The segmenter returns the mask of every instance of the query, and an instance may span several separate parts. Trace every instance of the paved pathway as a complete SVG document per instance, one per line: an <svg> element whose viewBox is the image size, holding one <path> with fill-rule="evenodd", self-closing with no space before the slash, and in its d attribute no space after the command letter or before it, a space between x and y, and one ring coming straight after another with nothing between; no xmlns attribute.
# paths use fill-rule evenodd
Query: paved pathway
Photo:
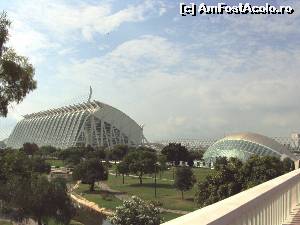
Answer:
<svg viewBox="0 0 300 225"><path fill-rule="evenodd" d="M298 204L292 211L285 222L281 225L300 225L300 204Z"/></svg>

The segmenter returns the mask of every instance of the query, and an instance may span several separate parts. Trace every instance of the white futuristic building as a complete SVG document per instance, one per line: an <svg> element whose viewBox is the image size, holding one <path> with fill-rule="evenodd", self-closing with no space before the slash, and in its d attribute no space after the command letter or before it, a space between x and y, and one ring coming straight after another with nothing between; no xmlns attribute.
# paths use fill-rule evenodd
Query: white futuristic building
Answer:
<svg viewBox="0 0 300 225"><path fill-rule="evenodd" d="M90 145L94 147L100 146L111 147L117 144L125 144L131 146L137 146L141 144L144 138L143 133L143 128L137 124L134 120L119 110L108 105L97 101L88 101L86 103L38 112L24 116L24 119L17 123L17 124L7 141L7 147L18 148L22 147L25 142L35 143L39 146L51 145L62 149L75 146L85 146Z"/></svg>
<svg viewBox="0 0 300 225"><path fill-rule="evenodd" d="M282 159L287 157L293 160L297 159L295 155L288 151L285 146L282 145L276 141L268 137L259 134L253 133L246 132L240 133L230 135L216 142L208 148L208 150L204 153L203 157L204 161L208 163L215 162L216 158L221 157L228 157L226 158L234 157L238 158L243 161L245 161L253 155L266 156L274 156Z"/></svg>

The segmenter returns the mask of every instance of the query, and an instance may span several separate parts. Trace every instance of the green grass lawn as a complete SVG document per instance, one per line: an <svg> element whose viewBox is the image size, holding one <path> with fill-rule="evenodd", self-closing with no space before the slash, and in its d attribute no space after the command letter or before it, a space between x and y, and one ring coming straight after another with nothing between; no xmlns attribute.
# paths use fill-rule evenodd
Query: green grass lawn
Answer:
<svg viewBox="0 0 300 225"><path fill-rule="evenodd" d="M48 163L52 166L59 167L63 167L64 165L63 161L58 159L47 159L46 162Z"/></svg>
<svg viewBox="0 0 300 225"><path fill-rule="evenodd" d="M172 213L166 212L162 212L164 213L161 213L162 218L163 216L164 222L167 222L168 221L176 218L181 216L183 215Z"/></svg>
<svg viewBox="0 0 300 225"><path fill-rule="evenodd" d="M143 179L143 183L141 186L139 183L139 179L131 177L125 177L125 184L122 184L122 176L117 176L110 175L107 182L109 186L113 189L118 190L125 192L130 195L136 195L140 197L145 200L152 200L157 200L163 204L162 208L175 209L189 211L193 211L198 208L194 202L194 198L196 187L192 188L191 190L184 193L184 200L181 199L181 192L175 189L173 185L173 181L167 180L157 180L157 198L155 199L154 194L154 179L149 178ZM206 175L213 171L209 169L199 168L193 168L197 181L203 180ZM162 174L162 178L172 179L172 170L168 170Z"/></svg>
<svg viewBox="0 0 300 225"><path fill-rule="evenodd" d="M1 220L0 218L0 225L13 225L13 223L7 220Z"/></svg>
<svg viewBox="0 0 300 225"><path fill-rule="evenodd" d="M100 206L98 207L103 207L109 209L113 209L114 211L115 207L116 207L122 204L122 201L121 201L112 195L106 192L102 191L97 187L95 185L95 191L91 192L89 190L89 185L87 184L80 184L78 189L75 190L76 193L79 194L88 200L92 202L94 202Z"/></svg>

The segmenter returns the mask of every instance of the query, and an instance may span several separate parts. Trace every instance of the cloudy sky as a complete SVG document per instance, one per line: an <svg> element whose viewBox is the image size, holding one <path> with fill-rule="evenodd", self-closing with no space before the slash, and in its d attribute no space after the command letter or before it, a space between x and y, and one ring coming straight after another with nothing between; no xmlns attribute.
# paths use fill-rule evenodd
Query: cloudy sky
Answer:
<svg viewBox="0 0 300 225"><path fill-rule="evenodd" d="M8 118L0 120L0 139L8 135L18 120L22 119L21 115L86 100L88 96L89 86L94 88L93 98L118 108L133 118L140 124L145 124L145 136L151 140L180 137L185 138L219 137L233 132L252 131L271 136L289 136L291 132L300 131L300 1L296 0L268 1L276 5L281 4L293 6L296 12L292 15L203 15L183 17L179 15L179 3L184 1L166 0L103 0L15 0L13 1L0 1L0 9L7 11L12 23L10 34L10 45L14 47L19 54L28 56L35 68L38 89L28 95L22 104L11 106ZM266 1L248 1L253 4L262 4ZM238 1L231 0L222 2L233 3ZM217 1L205 1L213 4Z"/></svg>

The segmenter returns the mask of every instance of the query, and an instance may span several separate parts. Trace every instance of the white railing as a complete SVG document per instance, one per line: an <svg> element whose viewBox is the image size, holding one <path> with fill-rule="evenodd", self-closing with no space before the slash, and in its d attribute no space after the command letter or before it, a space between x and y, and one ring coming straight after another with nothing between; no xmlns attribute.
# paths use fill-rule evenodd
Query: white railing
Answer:
<svg viewBox="0 0 300 225"><path fill-rule="evenodd" d="M195 211L162 224L164 225L242 225L281 225L288 216L291 211L300 202L300 169L298 169L274 179L247 190L233 196L211 205Z"/></svg>

